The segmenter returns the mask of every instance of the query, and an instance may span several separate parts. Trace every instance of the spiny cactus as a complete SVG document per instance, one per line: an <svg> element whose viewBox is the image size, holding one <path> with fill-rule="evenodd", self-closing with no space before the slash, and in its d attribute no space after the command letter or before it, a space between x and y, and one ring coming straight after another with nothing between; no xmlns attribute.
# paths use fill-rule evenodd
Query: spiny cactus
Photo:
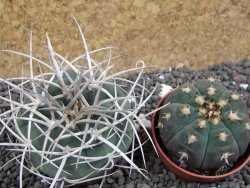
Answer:
<svg viewBox="0 0 250 188"><path fill-rule="evenodd" d="M192 84L187 83L177 88L171 92L169 98L165 99L164 104L171 103L159 111L159 123L158 125L161 139L166 148L168 155L172 157L173 160L177 160L181 163L185 163L190 168L198 170L207 170L218 169L226 165L231 165L237 161L245 152L250 143L250 125L247 107L240 95L225 88L222 83L211 77L207 80L201 80L197 81Z"/></svg>
<svg viewBox="0 0 250 188"><path fill-rule="evenodd" d="M89 52L79 24L76 21L84 44L85 53L70 61L65 58L54 51L47 34L47 41L49 54L50 64L33 57L31 52L29 55L18 52L8 51L30 58L30 77L25 77L17 78L22 82L18 85L13 84L8 80L0 79L4 82L8 84L10 90L13 89L20 92L20 102L11 100L11 94L8 98L0 97L0 98L10 104L12 109L0 115L0 121L3 125L3 129L16 138L17 142L14 140L10 143L0 143L0 145L9 146L13 146L12 150L17 151L16 158L21 165L20 172L20 185L22 185L22 176L23 168L39 176L49 183L52 188L60 182L62 187L65 181L71 184L80 183L108 176L112 168L117 165L117 161L123 158L128 162L130 170L135 169L145 176L141 169L133 162L134 151L140 149L142 154L142 158L145 164L144 156L140 139L137 133L135 124L141 126L146 132L149 135L146 129L136 114L151 96L154 91L150 93L144 86L139 84L143 70L146 68L143 62L139 62L137 68L131 69L108 75L108 71L114 66L109 63L113 59L111 56L111 48L101 49L107 51L110 57L102 62L98 63L91 58L91 54L98 52L99 50ZM135 83L120 76L131 71L140 71ZM33 67L34 62L38 63L39 67L46 66L50 71L34 76ZM135 94L135 89L142 89L142 96L136 96ZM148 98L144 95L148 91ZM77 60L81 65L76 65Z"/></svg>

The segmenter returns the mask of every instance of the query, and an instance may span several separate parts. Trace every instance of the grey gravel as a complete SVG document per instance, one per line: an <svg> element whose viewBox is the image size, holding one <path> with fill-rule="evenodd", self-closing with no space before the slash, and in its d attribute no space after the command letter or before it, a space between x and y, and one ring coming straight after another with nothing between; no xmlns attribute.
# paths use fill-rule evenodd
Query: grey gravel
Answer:
<svg viewBox="0 0 250 188"><path fill-rule="evenodd" d="M250 185L250 175L249 174L245 174L244 176L244 180L246 185Z"/></svg>
<svg viewBox="0 0 250 188"><path fill-rule="evenodd" d="M144 145L144 150L146 158L146 162L148 173L148 179L144 178L142 175L133 170L129 178L130 173L129 169L115 169L115 173L111 176L107 178L103 185L104 188L155 188L203 188L215 187L222 188L250 188L250 163L239 172L233 175L220 182L214 183L195 183L185 182L179 179L172 173L164 169L160 160L157 156L151 144L149 142ZM145 106L145 108L142 108L138 114L142 113L144 114L149 112L156 107L156 105L160 98L158 94L160 90L159 84L167 84L176 87L181 84L187 82L191 82L195 80L212 76L221 80L228 89L236 90L241 93L249 108L250 107L250 61L244 60L236 64L228 61L222 64L212 66L205 70L194 71L184 67L180 69L164 70L152 73L145 73L143 76L146 82L146 86L150 91L157 85L157 90L156 92ZM2 169L0 171L0 188L19 187L19 164L15 162L11 162ZM24 170L23 183L26 187L39 188L46 188L50 186L48 184L42 183L41 179ZM13 157L12 153L0 146L0 167ZM7 97L8 95L6 84L0 83L0 95ZM143 165L139 152L134 155L135 163L142 167ZM10 108L4 104L4 101L0 100L0 114ZM4 134L0 136L0 142L8 141L8 135ZM19 96L17 92L11 91L14 100L19 100ZM99 183L81 187L94 188L99 187ZM127 76L131 80L136 80L137 74ZM249 84L247 89L240 87L241 83ZM126 161L122 160L118 163L122 166L126 164ZM140 95L141 91L140 89L136 90L136 94ZM150 121L151 116L147 117ZM138 135L143 136L143 133Z"/></svg>
<svg viewBox="0 0 250 188"><path fill-rule="evenodd" d="M128 183L130 184L126 184L125 187L126 188L135 188L135 184L133 183Z"/></svg>
<svg viewBox="0 0 250 188"><path fill-rule="evenodd" d="M137 184L137 188L149 188L151 187L147 184L143 183L144 184Z"/></svg>
<svg viewBox="0 0 250 188"><path fill-rule="evenodd" d="M124 175L122 170L121 169L117 169L114 173L113 175L112 173L112 178L115 179L122 177L124 176L122 175Z"/></svg>

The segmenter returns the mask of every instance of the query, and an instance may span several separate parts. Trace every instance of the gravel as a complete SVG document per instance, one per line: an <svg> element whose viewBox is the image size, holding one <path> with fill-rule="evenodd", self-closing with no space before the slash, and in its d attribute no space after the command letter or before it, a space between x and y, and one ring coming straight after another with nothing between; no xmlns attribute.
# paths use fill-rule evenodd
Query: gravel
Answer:
<svg viewBox="0 0 250 188"><path fill-rule="evenodd" d="M107 178L103 185L104 188L167 188L206 188L210 187L227 188L250 188L250 163L239 172L231 176L220 182L207 184L208 183L195 183L185 182L179 179L172 173L164 169L160 160L157 156L151 144L149 142L145 144L144 149L148 173L148 179L133 170L129 178L129 169L115 169L115 173L111 176ZM151 91L156 85L158 89L145 106L139 113L146 114L156 107L156 105L160 98L161 84L166 84L175 87L184 83L211 76L221 80L228 89L235 90L242 94L249 108L250 108L250 61L244 60L236 64L229 62L225 62L221 64L212 66L205 70L194 71L187 68L165 70L152 73L145 73L143 76L146 82L146 87ZM12 161L0 169L0 187L2 188L19 187L19 170L20 168L18 162ZM23 187L42 188L50 187L44 181L24 170L23 179ZM13 153L0 146L0 167L14 157ZM0 82L0 96L7 96L9 95L7 86ZM0 99L0 114L10 108ZM142 167L143 167L142 161L139 153L135 153L135 163ZM0 142L8 141L8 137L5 133L0 136ZM15 91L11 91L12 95L14 96L14 100L18 100L18 95ZM91 185L88 185L87 188L94 188L99 187L99 184L95 184ZM135 80L137 75L131 75L127 77L131 80ZM140 90L136 90L137 94L140 95ZM118 162L123 165L125 161ZM138 130L143 138L143 133ZM151 119L150 115L147 119Z"/></svg>

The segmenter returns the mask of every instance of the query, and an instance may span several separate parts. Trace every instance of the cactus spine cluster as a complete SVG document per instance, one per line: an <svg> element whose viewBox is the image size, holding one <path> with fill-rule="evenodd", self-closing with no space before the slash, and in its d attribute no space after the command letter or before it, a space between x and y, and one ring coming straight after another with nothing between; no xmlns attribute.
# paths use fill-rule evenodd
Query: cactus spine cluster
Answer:
<svg viewBox="0 0 250 188"><path fill-rule="evenodd" d="M226 165L231 165L239 159L239 157L243 155L249 145L250 139L250 127L249 116L246 104L237 93L227 90L223 84L211 77L209 79L196 81L192 84L187 83L179 87L172 91L169 97L165 99L164 104L171 103L159 111L159 128L161 140L165 146L169 156L172 156L173 160L178 161L182 164L184 163L193 169L200 170L205 170L218 169Z"/></svg>
<svg viewBox="0 0 250 188"><path fill-rule="evenodd" d="M71 184L76 184L100 178L104 178L110 174L110 170L116 165L118 160L122 158L128 162L130 170L135 169L145 176L133 161L134 151L140 149L142 154L142 158L145 164L144 156L141 142L136 130L135 124L139 125L149 134L137 115L138 110L143 106L153 93L145 89L144 85L140 85L141 75L145 67L144 62L139 62L137 67L109 75L108 73L113 66L110 62L112 59L111 52L111 48L102 49L89 52L79 24L76 21L84 44L85 53L70 61L54 51L48 36L47 37L50 64L33 57L32 53L28 54L24 54L19 52L12 52L29 58L30 68L30 77L14 78L21 80L19 85L12 84L9 80L0 79L11 88L20 92L20 102L11 100L11 95L7 98L0 98L10 104L12 109L0 115L0 120L4 127L17 141L14 140L12 144L8 143L1 143L1 145L9 146L13 146L12 150L19 152L16 158L21 165L20 172L20 185L22 185L22 173L24 168L42 178L46 182L50 183L50 187L54 187L59 183L63 187L64 182ZM106 50L110 58L99 63L91 58L91 54L101 51ZM34 76L32 67L34 62L38 63L39 67L44 66L50 71ZM132 71L139 71L138 77L134 83L120 75ZM135 89L141 89L143 92L141 96L135 96ZM147 92L148 97L144 97Z"/></svg>

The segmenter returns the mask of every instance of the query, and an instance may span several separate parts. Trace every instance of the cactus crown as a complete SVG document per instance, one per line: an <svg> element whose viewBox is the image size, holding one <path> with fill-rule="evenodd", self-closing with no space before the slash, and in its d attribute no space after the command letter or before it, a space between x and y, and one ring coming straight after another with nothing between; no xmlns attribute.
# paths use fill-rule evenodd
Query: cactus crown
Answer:
<svg viewBox="0 0 250 188"><path fill-rule="evenodd" d="M159 119L159 124L162 126L159 129L162 141L169 155L173 156L173 160L179 160L183 164L184 162L191 168L199 170L212 170L219 169L226 165L231 165L238 160L239 157L243 155L249 145L250 140L249 121L249 117L247 107L244 101L241 99L239 94L230 91L225 88L222 83L210 77L209 79L196 81L192 84L185 84L173 90L169 97L165 99L164 104L171 103L160 110Z"/></svg>
<svg viewBox="0 0 250 188"><path fill-rule="evenodd" d="M84 45L85 53L70 61L54 51L47 34L47 46L49 53L50 65L34 57L30 54L29 55L18 52L8 51L29 58L30 68L30 77L14 78L21 80L19 85L12 84L11 80L0 79L9 86L10 90L14 89L20 92L20 101L15 101L11 100L11 94L8 98L0 97L0 98L10 104L12 109L0 115L0 120L3 125L2 133L4 129L17 140L12 143L2 143L0 145L13 146L13 151L22 152L15 157L21 165L20 172L20 185L22 185L22 173L24 168L30 172L39 176L47 182L53 187L60 182L62 187L64 182L71 184L76 184L100 178L104 178L110 174L109 170L116 166L117 161L122 158L128 162L130 170L135 169L145 176L141 169L133 162L134 151L141 149L142 159L146 165L142 148L142 144L135 128L135 124L141 126L146 132L149 135L146 129L136 114L151 96L155 90L151 92L145 89L144 85L139 84L143 70L146 68L143 62L139 62L135 68L108 75L108 73L113 66L110 62L113 58L111 56L111 48L102 49L89 52L79 24L76 22L80 32ZM98 63L91 58L91 54L96 53L102 50L107 50L109 57L108 59ZM33 67L34 62L38 63L39 67L45 66L49 69L49 73L44 73L34 76ZM139 71L137 79L133 82L120 76L131 71ZM139 88L142 92L142 95L136 97L135 90ZM30 43L30 53L32 50L32 43ZM81 66L75 65L79 60ZM134 145L138 142L138 148ZM131 154L129 158L126 154ZM147 93L147 97L143 94Z"/></svg>

